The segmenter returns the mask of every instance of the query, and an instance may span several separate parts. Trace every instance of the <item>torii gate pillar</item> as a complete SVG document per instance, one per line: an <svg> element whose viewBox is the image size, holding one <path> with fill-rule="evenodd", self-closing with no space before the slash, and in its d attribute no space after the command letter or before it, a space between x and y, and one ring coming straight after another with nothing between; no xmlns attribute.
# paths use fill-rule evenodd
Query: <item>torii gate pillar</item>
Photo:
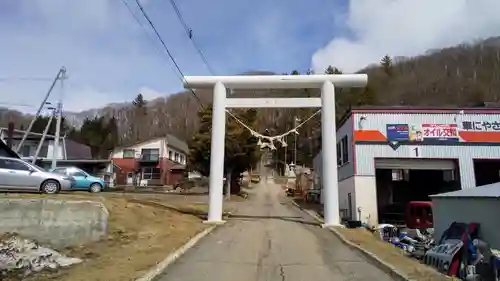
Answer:
<svg viewBox="0 0 500 281"><path fill-rule="evenodd" d="M214 88L213 98L212 129L210 167L209 192L209 209L207 223L222 223L223 190L224 156L226 119L225 112L226 108L285 108L322 107L321 119L322 123L322 179L324 202L324 227L340 225L338 187L335 111L335 87L364 87L367 83L368 78L366 74L345 74L341 75L290 75L248 76L187 76L183 85L187 88ZM290 88L321 88L321 98L227 98L227 89L267 89Z"/></svg>

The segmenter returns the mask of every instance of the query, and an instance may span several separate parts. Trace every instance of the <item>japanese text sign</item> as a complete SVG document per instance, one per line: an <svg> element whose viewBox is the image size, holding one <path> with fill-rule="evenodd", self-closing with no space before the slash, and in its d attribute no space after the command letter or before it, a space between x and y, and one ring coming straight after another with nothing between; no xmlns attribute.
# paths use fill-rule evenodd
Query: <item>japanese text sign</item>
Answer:
<svg viewBox="0 0 500 281"><path fill-rule="evenodd" d="M458 126L455 124L422 124L421 126L424 139L431 139L445 141L459 141L458 130Z"/></svg>
<svg viewBox="0 0 500 281"><path fill-rule="evenodd" d="M466 131L500 131L500 122L496 121L491 121L493 122L487 121L463 121L462 124L462 129Z"/></svg>
<svg viewBox="0 0 500 281"><path fill-rule="evenodd" d="M390 141L407 141L409 138L409 128L408 124L387 124L386 127L387 139Z"/></svg>

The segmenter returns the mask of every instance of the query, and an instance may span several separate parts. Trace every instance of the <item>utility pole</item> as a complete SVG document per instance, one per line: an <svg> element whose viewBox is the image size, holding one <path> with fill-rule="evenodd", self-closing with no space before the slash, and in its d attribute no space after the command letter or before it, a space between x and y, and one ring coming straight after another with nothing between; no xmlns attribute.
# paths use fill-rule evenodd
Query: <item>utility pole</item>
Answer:
<svg viewBox="0 0 500 281"><path fill-rule="evenodd" d="M294 134L294 164L296 168L297 166L297 134ZM295 117L294 120L294 128L296 128L298 124L301 120L297 117Z"/></svg>
<svg viewBox="0 0 500 281"><path fill-rule="evenodd" d="M16 148L15 153L19 152L31 130L35 122L39 116L43 108L47 103L47 101L55 85L59 79L62 74L62 73L66 71L64 67L62 67L58 72L50 87L38 109L29 125L24 134L22 140L21 140Z"/></svg>
<svg viewBox="0 0 500 281"><path fill-rule="evenodd" d="M51 167L52 169L56 168L57 164L57 160L59 153L59 145L61 129L62 115L62 110L63 104L62 104L64 93L64 81L66 78L66 71L65 67L62 67L60 73L61 71L61 74L59 78L61 86L61 91L59 96L59 100L57 106L57 116L56 127L54 143L53 147L53 151ZM61 155L62 157L62 152Z"/></svg>
<svg viewBox="0 0 500 281"><path fill-rule="evenodd" d="M52 123L53 118L56 113L56 108L50 107L49 110L52 110L52 114L50 116L46 126L44 130L40 141L38 145L34 157L33 155L32 164L36 164L36 161L40 152L41 148L42 147L49 129Z"/></svg>
<svg viewBox="0 0 500 281"><path fill-rule="evenodd" d="M285 146L284 162L285 163L284 167L285 167L284 171L285 169L285 176L288 177L289 173L288 174L287 158L287 147L289 146ZM285 138L285 143L288 141L286 140L287 136L283 137Z"/></svg>

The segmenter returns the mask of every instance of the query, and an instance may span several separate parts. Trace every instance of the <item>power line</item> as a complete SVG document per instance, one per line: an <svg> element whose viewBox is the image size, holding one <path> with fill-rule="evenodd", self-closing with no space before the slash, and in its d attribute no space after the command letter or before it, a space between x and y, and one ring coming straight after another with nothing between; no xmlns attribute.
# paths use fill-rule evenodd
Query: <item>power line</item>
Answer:
<svg viewBox="0 0 500 281"><path fill-rule="evenodd" d="M179 73L182 77L183 84L184 83L186 83L185 75L178 64L168 48L165 42L157 30L155 26L140 3L139 0L135 0L135 1L141 12L144 17L147 21L161 43L164 49L172 62ZM203 105L199 97L198 97L193 89L189 88L191 92L196 99L200 104L203 109Z"/></svg>
<svg viewBox="0 0 500 281"><path fill-rule="evenodd" d="M35 105L29 104L14 103L4 102L0 102L0 106L8 106L25 107L36 107Z"/></svg>
<svg viewBox="0 0 500 281"><path fill-rule="evenodd" d="M1 82L6 81L51 81L54 80L50 78L34 77L0 77L0 80Z"/></svg>
<svg viewBox="0 0 500 281"><path fill-rule="evenodd" d="M176 0L169 0L173 9L176 14L188 37L201 58L203 62L209 71L212 75L215 75L215 72L208 61L204 53L201 48L197 43L194 36L193 31L188 25L184 19L175 1Z"/></svg>
<svg viewBox="0 0 500 281"><path fill-rule="evenodd" d="M166 53L181 76L181 81L187 85L190 91L204 110L203 104L192 88L188 85L183 72L168 48L165 42L159 33L143 7L138 0L135 0L136 3L145 19L146 19L158 39L161 43ZM321 109L316 112L305 121L301 123L294 128L283 134L271 137L260 134L255 131L238 119L233 113L226 109L226 112L232 116L235 120L252 133L256 138L269 140L272 145L268 147L274 147L273 142L275 140L282 142L284 137L292 133L297 133L297 129L301 127L305 123L321 112ZM193 39L192 29L187 25L174 0L169 0L185 31L205 63L209 71L214 73L202 51ZM149 33L130 7L125 0L122 0L131 14L133 15L138 24L140 24L148 35L149 37Z"/></svg>
<svg viewBox="0 0 500 281"><path fill-rule="evenodd" d="M121 0L121 1L125 6L136 22L141 27L143 31L147 36L150 41L156 46L156 40L152 37L147 28L138 17L132 8L128 3L126 0ZM179 76L178 78L182 80L183 79Z"/></svg>

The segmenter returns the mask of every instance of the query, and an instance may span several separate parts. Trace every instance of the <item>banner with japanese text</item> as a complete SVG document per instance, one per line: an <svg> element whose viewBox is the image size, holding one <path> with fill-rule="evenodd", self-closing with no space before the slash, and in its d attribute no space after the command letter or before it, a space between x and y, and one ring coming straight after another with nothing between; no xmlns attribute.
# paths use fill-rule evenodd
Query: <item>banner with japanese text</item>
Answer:
<svg viewBox="0 0 500 281"><path fill-rule="evenodd" d="M386 136L388 141L395 142L407 141L412 142L422 142L429 141L433 142L437 141L442 142L442 141L449 142L458 142L459 140L458 124L386 124Z"/></svg>
<svg viewBox="0 0 500 281"><path fill-rule="evenodd" d="M489 121L472 121L466 120L468 121L462 121L462 130L467 131L500 131L500 122L496 121L491 122Z"/></svg>
<svg viewBox="0 0 500 281"><path fill-rule="evenodd" d="M457 124L422 124L421 127L424 140L434 140L441 141L458 142L459 140L458 128Z"/></svg>

